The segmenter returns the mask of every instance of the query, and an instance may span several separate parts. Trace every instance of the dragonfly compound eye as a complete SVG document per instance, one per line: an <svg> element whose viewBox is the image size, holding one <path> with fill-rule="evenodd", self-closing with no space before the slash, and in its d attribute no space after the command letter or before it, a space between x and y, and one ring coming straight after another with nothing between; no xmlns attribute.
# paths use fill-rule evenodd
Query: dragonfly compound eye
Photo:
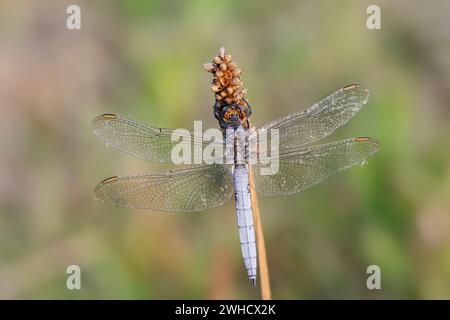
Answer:
<svg viewBox="0 0 450 320"><path fill-rule="evenodd" d="M234 104L232 105L227 105L223 107L219 115L219 121L224 128L231 126L236 127L240 125L246 126L248 121L249 113L248 111L249 109L238 104Z"/></svg>

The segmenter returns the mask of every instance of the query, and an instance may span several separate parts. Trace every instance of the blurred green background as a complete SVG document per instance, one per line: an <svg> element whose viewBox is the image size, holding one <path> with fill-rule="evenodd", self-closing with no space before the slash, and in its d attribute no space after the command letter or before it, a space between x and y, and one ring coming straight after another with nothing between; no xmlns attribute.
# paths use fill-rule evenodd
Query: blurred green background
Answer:
<svg viewBox="0 0 450 320"><path fill-rule="evenodd" d="M105 146L90 132L89 123L98 113L116 113L163 127L192 127L194 120L204 120L204 127L218 127L212 113L213 96L209 88L211 77L202 68L224 45L244 70L243 77L254 112L252 122L255 126L309 106L335 90L351 83L360 83L372 90L368 105L349 123L326 141L355 136L373 136L381 142L381 149L366 166L349 169L298 195L260 199L274 299L340 298L375 299L450 298L450 33L450 1L265 1L60 1L22 1L1 1L0 11L0 298L100 298L177 299L260 298L259 289L250 287L241 257L233 202L202 214L171 215L109 207L93 200L92 189L102 178L159 170L162 166L143 162ZM82 9L82 30L66 30L66 7L77 3ZM70 264L82 267L82 290L67 290L65 269ZM366 27L367 6L375 3L381 7L382 30L369 31ZM366 267L372 264L381 266L381 290L366 289Z"/></svg>

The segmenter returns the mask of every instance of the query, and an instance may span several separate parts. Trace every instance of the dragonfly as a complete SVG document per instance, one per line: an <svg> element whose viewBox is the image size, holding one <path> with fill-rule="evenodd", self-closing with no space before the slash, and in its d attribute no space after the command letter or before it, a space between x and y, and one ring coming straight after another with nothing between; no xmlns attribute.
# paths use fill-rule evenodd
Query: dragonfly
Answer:
<svg viewBox="0 0 450 320"><path fill-rule="evenodd" d="M256 131L251 129L247 122L252 110L249 105L230 105L215 112L224 131L224 139L212 142L208 139L196 136L191 132L184 133L194 138L195 142L204 147L212 143L223 144L231 140L232 150L241 156L233 156L230 161L222 163L202 163L164 171L130 176L113 176L102 181L95 187L94 195L97 200L113 205L139 209L151 209L163 212L199 212L224 205L234 194L242 256L248 277L252 285L256 285L257 269L257 254L250 187L255 188L256 192L265 196L291 195L302 191L320 182L331 175L358 164L362 164L380 148L377 140L369 137L359 137L323 144L315 143L326 137L345 124L365 105L369 97L369 90L361 85L352 84L341 88L305 110L293 113L264 125ZM176 143L172 138L175 129L159 128L114 114L102 114L92 121L93 132L109 146L143 160L158 163L172 163L171 152ZM250 154L257 154L265 149L257 147L262 144L256 132L268 132L275 129L278 134L278 152L269 155L264 154L265 159L278 161L278 168L276 174L262 174L260 169L268 164L249 162ZM249 148L252 141L256 141L257 148Z"/></svg>

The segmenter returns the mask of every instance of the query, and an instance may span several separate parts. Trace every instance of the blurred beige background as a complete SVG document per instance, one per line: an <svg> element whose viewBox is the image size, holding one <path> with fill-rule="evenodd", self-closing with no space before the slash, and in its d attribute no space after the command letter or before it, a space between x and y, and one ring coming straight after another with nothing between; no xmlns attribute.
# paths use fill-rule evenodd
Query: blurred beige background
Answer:
<svg viewBox="0 0 450 320"><path fill-rule="evenodd" d="M342 298L373 299L450 298L450 19L450 2L446 1L265 1L70 1L1 1L0 13L0 298L82 298L171 299L259 298L259 291L249 285L240 252L233 202L203 214L171 215L109 207L93 201L92 188L107 176L149 172L163 167L137 160L104 146L90 131L89 122L100 113L117 113L162 127L192 127L194 120L204 120L204 126L218 126L212 114L213 97L209 89L210 77L201 67L224 45L244 70L243 78L253 110L252 124L259 125L288 113L301 110L348 83L361 83L372 91L368 104L352 121L326 141L355 136L373 136L381 142L381 151L363 167L354 167L296 196L260 199L274 299ZM382 267L382 290L370 292L366 287L366 267L374 263ZM82 267L82 290L67 291L65 270L70 263ZM68 30L65 25L67 5L78 4L82 11L82 30ZM366 26L368 4L378 4L382 11L382 30L369 31Z"/></svg>

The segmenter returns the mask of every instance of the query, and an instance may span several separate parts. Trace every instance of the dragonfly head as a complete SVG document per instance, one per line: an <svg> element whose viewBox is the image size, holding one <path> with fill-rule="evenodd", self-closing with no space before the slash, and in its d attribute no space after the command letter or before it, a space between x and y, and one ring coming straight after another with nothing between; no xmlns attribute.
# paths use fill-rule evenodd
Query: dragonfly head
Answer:
<svg viewBox="0 0 450 320"><path fill-rule="evenodd" d="M241 104L239 103L226 105L222 105L219 112L217 114L217 118L222 129L225 129L231 127L235 128L235 129L241 125L245 128L249 128L249 122L248 120L251 114L251 109L246 99L245 102Z"/></svg>

